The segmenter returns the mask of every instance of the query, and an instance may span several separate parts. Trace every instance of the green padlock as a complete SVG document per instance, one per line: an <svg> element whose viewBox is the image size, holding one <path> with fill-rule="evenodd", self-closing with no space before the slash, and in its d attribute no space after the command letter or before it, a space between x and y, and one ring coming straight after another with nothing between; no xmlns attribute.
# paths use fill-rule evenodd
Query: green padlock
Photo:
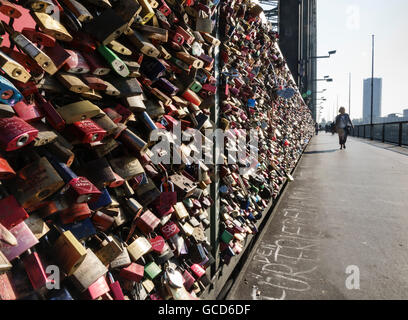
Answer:
<svg viewBox="0 0 408 320"><path fill-rule="evenodd" d="M159 267L155 262L151 262L146 265L145 266L145 270L144 268L145 273L148 277L148 278L152 280L161 273L162 269L161 271L160 265Z"/></svg>
<svg viewBox="0 0 408 320"><path fill-rule="evenodd" d="M189 89L196 93L198 93L202 88L201 82L200 84L198 81L194 81L194 83L193 81L189 87Z"/></svg>
<svg viewBox="0 0 408 320"><path fill-rule="evenodd" d="M221 236L221 241L222 241L227 244L234 238L234 234L233 236L231 233L226 230L225 229Z"/></svg>
<svg viewBox="0 0 408 320"><path fill-rule="evenodd" d="M124 62L110 49L106 46L101 44L98 48L98 52L102 55L116 73L123 77L127 77L130 73L128 68Z"/></svg>

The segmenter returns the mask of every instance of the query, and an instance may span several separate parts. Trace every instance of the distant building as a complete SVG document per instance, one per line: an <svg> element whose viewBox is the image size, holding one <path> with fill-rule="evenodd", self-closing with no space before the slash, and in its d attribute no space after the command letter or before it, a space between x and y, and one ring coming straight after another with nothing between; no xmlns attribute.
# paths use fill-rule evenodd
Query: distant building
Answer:
<svg viewBox="0 0 408 320"><path fill-rule="evenodd" d="M404 109L403 112L403 116L404 118L408 118L408 109Z"/></svg>
<svg viewBox="0 0 408 320"><path fill-rule="evenodd" d="M373 81L373 123L381 117L382 91L382 78L374 78ZM366 123L370 123L371 113L371 78L364 80L363 97L363 121Z"/></svg>

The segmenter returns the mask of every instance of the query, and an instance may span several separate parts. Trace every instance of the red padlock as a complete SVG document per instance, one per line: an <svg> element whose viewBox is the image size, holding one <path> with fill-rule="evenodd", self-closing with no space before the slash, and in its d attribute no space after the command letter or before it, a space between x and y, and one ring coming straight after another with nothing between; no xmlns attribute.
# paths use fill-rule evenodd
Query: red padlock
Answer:
<svg viewBox="0 0 408 320"><path fill-rule="evenodd" d="M152 250L157 253L160 254L162 253L165 247L166 243L163 237L159 236L156 236L156 237L149 239L149 241L152 247Z"/></svg>
<svg viewBox="0 0 408 320"><path fill-rule="evenodd" d="M172 237L180 232L180 230L176 223L172 221L170 221L164 225L161 229L161 232L166 240L170 239Z"/></svg>
<svg viewBox="0 0 408 320"><path fill-rule="evenodd" d="M120 276L124 279L139 282L141 281L144 275L144 266L135 263L131 263L128 267L124 268L122 268L120 272Z"/></svg>
<svg viewBox="0 0 408 320"><path fill-rule="evenodd" d="M106 231L110 228L111 228L114 222L114 218L102 212L98 211L92 216L92 221L97 228L102 231Z"/></svg>
<svg viewBox="0 0 408 320"><path fill-rule="evenodd" d="M37 290L45 286L50 282L45 272L43 265L37 252L32 252L23 258L24 267L32 285L34 290Z"/></svg>
<svg viewBox="0 0 408 320"><path fill-rule="evenodd" d="M154 230L160 223L160 219L155 216L150 210L146 210L136 221L136 225L141 231L147 235L154 231Z"/></svg>
<svg viewBox="0 0 408 320"><path fill-rule="evenodd" d="M96 200L101 196L101 191L97 189L95 185L94 185L85 177L80 177L72 178L67 185L67 190L63 190L62 192L66 192L68 196L75 200L76 203L83 203L91 201L91 202Z"/></svg>
<svg viewBox="0 0 408 320"><path fill-rule="evenodd" d="M201 265L197 264L193 264L190 268L196 277L198 279L205 275L205 270Z"/></svg>
<svg viewBox="0 0 408 320"><path fill-rule="evenodd" d="M59 216L63 224L68 224L83 220L90 217L91 215L91 211L88 206L87 203L76 203L65 209L59 213Z"/></svg>
<svg viewBox="0 0 408 320"><path fill-rule="evenodd" d="M110 290L111 293L114 300L125 300L125 298L119 282L114 280L114 279L111 273L109 271L108 273L108 282Z"/></svg>
<svg viewBox="0 0 408 320"><path fill-rule="evenodd" d="M67 129L73 134L74 134L81 143L90 143L97 142L102 140L106 134L106 131L90 119L75 122Z"/></svg>
<svg viewBox="0 0 408 320"><path fill-rule="evenodd" d="M15 116L10 118L0 118L0 146L3 150L7 151L11 151L16 150L25 146L32 142L37 136L39 131L30 125L22 119Z"/></svg>
<svg viewBox="0 0 408 320"><path fill-rule="evenodd" d="M173 207L177 202L177 194L174 190L174 185L172 182L168 182L165 186L165 191L163 191L163 184L161 184L160 189L161 193L158 200L158 204L156 206L156 210L160 217L162 217L170 214L174 212L174 208ZM169 192L168 188L168 184L169 185L171 186L171 190Z"/></svg>
<svg viewBox="0 0 408 320"><path fill-rule="evenodd" d="M8 195L5 189L1 186L3 197L0 201L1 214L0 215L0 223L5 227L10 230L11 229L22 222L29 217L25 209L17 202L16 198L12 195Z"/></svg>
<svg viewBox="0 0 408 320"><path fill-rule="evenodd" d="M88 287L84 294L84 297L93 300L97 299L103 295L109 292L110 290L109 286L106 280L105 276L102 276L92 284Z"/></svg>
<svg viewBox="0 0 408 320"><path fill-rule="evenodd" d="M44 114L41 108L40 108L35 104L34 103L28 104L26 101L22 100L14 105L13 108L16 113L18 116L20 118L27 122L34 122L39 120L44 117Z"/></svg>
<svg viewBox="0 0 408 320"><path fill-rule="evenodd" d="M90 71L90 67L85 59L81 53L77 51L67 49L66 51L67 51L70 56L70 57L66 62L64 66L64 70L70 73L80 74L84 74L89 72Z"/></svg>
<svg viewBox="0 0 408 320"><path fill-rule="evenodd" d="M16 174L12 167L9 164L5 158L0 157L0 180L13 178Z"/></svg>

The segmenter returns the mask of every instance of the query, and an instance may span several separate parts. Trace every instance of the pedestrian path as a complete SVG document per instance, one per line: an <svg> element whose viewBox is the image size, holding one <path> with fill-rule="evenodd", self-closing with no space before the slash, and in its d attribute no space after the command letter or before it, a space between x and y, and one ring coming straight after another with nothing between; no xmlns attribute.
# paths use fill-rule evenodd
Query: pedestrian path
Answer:
<svg viewBox="0 0 408 320"><path fill-rule="evenodd" d="M240 299L408 299L408 154L403 149L350 137L345 150L339 150L338 139L336 135L321 133L312 139L294 175L295 181L289 185L276 209L276 213L267 223L243 269L226 298L231 300Z"/></svg>

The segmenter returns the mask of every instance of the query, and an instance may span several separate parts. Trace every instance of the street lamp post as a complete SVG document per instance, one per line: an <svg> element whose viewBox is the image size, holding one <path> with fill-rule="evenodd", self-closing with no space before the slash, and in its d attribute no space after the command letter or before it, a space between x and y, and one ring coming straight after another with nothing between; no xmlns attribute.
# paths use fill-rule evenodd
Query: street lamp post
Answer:
<svg viewBox="0 0 408 320"><path fill-rule="evenodd" d="M373 140L373 101L374 93L373 95L374 79L374 35L372 35L372 67L371 86L371 108L370 123L371 133L370 131L371 140Z"/></svg>

